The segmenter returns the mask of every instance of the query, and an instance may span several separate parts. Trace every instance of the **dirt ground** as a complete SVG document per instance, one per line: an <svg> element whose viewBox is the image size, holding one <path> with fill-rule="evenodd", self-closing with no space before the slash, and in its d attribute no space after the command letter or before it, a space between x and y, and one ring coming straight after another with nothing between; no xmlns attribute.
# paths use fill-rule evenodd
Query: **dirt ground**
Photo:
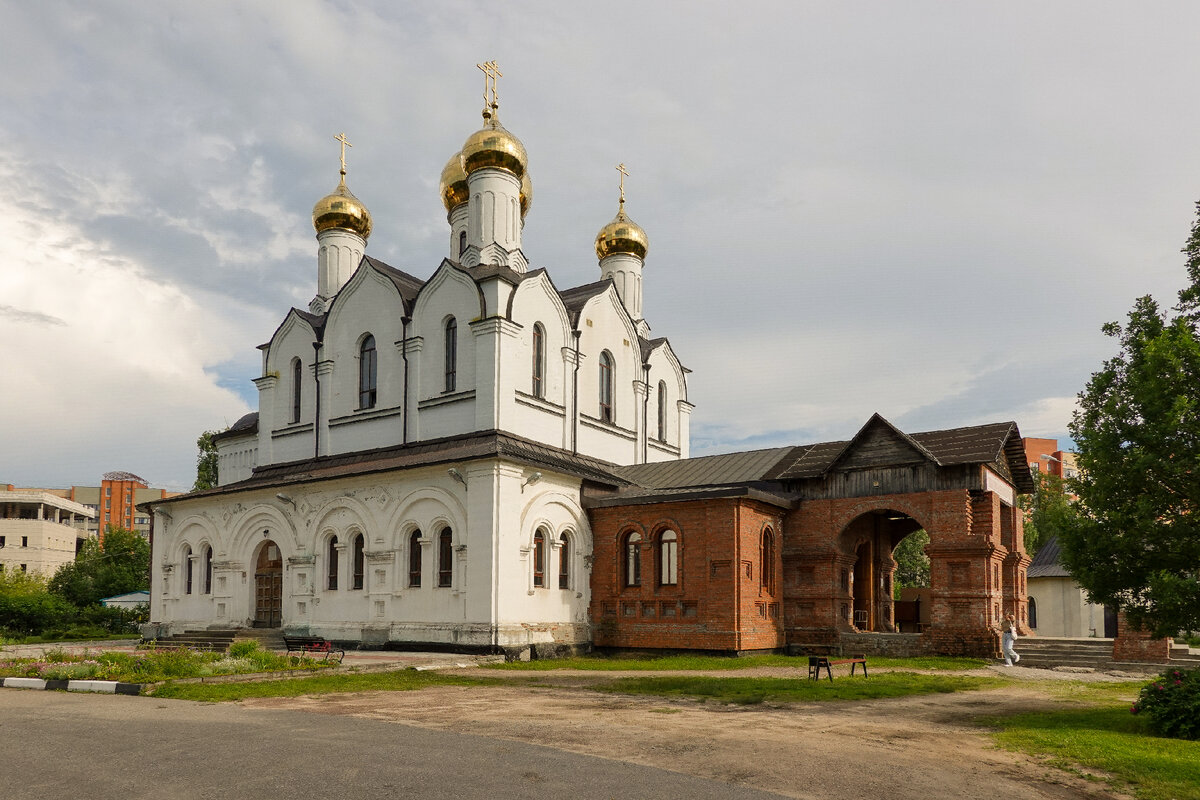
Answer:
<svg viewBox="0 0 1200 800"><path fill-rule="evenodd" d="M602 694L583 689L587 683L633 673L537 673L552 685L541 687L435 687L415 692L381 692L243 701L250 708L283 708L335 715L346 715L532 743L566 751L656 767L799 798L888 798L892 800L969 797L1042 798L1121 798L1103 783L1055 768L1026 755L999 750L973 720L981 716L1054 708L1063 705L1038 687L1045 679L1128 680L1131 676L1078 675L1023 668L999 669L1020 681L1016 685L994 690L848 703L834 702L779 705L733 706L687 700ZM766 668L720 672L725 676L795 676L795 672ZM529 676L480 670L460 670L463 674Z"/></svg>

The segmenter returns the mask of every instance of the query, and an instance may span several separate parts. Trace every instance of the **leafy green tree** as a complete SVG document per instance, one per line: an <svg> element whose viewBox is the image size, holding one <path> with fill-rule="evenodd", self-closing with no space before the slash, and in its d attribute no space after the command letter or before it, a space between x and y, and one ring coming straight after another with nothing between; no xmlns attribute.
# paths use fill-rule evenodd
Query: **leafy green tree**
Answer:
<svg viewBox="0 0 1200 800"><path fill-rule="evenodd" d="M102 598L149 589L150 545L139 533L109 525L102 542L93 539L85 542L74 561L59 568L51 579L49 585L50 592L79 607L97 605Z"/></svg>
<svg viewBox="0 0 1200 800"><path fill-rule="evenodd" d="M904 588L920 588L930 586L930 561L924 549L930 540L927 531L917 530L905 537L894 549L893 556L897 563L897 568L894 574L894 590L896 597L899 597L899 591Z"/></svg>
<svg viewBox="0 0 1200 800"><path fill-rule="evenodd" d="M216 445L213 437L220 431L204 431L197 440L198 451L197 464L197 476L191 491L197 491L216 488L218 484L218 458Z"/></svg>
<svg viewBox="0 0 1200 800"><path fill-rule="evenodd" d="M0 632L24 636L37 633L47 627L61 625L72 617L75 610L68 602L47 592L47 579L40 575L12 570L0 570Z"/></svg>
<svg viewBox="0 0 1200 800"><path fill-rule="evenodd" d="M1109 322L1103 331L1118 340L1121 349L1094 374L1080 396L1080 403L1070 429L1079 451L1080 477L1067 485L1079 495L1084 514L1061 533L1063 562L1094 602L1119 607L1134 624L1164 636L1200 628L1200 444L1200 337L1196 326L1200 316L1200 205L1186 247L1188 283L1173 314L1163 311L1149 295L1136 300L1124 326Z"/></svg>
<svg viewBox="0 0 1200 800"><path fill-rule="evenodd" d="M1080 514L1080 509L1066 488L1064 479L1053 474L1040 472L1035 474L1035 493L1021 496L1020 505L1025 512L1024 531L1024 541L1027 552L1032 556L1051 538L1061 537L1065 528L1074 523Z"/></svg>

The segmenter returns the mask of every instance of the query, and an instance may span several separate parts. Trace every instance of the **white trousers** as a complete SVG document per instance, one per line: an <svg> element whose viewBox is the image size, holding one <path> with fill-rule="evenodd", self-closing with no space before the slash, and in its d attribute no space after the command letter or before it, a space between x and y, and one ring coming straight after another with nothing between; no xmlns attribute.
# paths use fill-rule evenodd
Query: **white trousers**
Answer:
<svg viewBox="0 0 1200 800"><path fill-rule="evenodd" d="M1012 666L1014 662L1020 662L1020 656L1015 651L1015 644L1017 636L1010 632L1004 632L1002 638L1002 648L1005 659L1005 666Z"/></svg>

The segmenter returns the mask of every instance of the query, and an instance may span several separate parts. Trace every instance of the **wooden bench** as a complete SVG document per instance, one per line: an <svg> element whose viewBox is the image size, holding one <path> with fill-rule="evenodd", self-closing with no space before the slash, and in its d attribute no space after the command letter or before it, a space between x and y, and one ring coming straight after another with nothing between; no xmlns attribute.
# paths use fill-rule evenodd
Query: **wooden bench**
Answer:
<svg viewBox="0 0 1200 800"><path fill-rule="evenodd" d="M830 666L836 665L851 664L851 675L855 674L856 669L859 664L863 665L864 677L868 675L867 668L867 662L865 654L859 654L847 658L837 659L831 659L826 657L814 656L809 656L809 665L808 676L810 680L820 680L820 670L824 669L828 678L832 682L833 678Z"/></svg>
<svg viewBox="0 0 1200 800"><path fill-rule="evenodd" d="M331 657L335 659L336 663L341 663L344 657L344 650L333 646L332 642L321 637L283 635L283 639L289 655L293 653L299 653L305 656L312 657L322 656L324 661L329 661Z"/></svg>

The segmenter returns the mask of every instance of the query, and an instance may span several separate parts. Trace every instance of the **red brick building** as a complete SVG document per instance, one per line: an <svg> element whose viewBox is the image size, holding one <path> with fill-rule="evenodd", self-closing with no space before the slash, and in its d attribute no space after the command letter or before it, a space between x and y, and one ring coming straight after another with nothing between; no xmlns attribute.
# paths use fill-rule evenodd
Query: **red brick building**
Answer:
<svg viewBox="0 0 1200 800"><path fill-rule="evenodd" d="M1026 566L1017 495L1034 489L1017 425L1009 422L908 435L875 414L852 440L615 468L630 485L614 490L597 487L585 494L594 542L591 616L596 647L742 651L788 649L809 652L861 651L902 654L930 653L994 657L999 651L1001 619L1011 611L1027 627ZM893 599L894 549L904 537L922 528L931 536L926 552L931 562L930 623L917 633L899 633Z"/></svg>

